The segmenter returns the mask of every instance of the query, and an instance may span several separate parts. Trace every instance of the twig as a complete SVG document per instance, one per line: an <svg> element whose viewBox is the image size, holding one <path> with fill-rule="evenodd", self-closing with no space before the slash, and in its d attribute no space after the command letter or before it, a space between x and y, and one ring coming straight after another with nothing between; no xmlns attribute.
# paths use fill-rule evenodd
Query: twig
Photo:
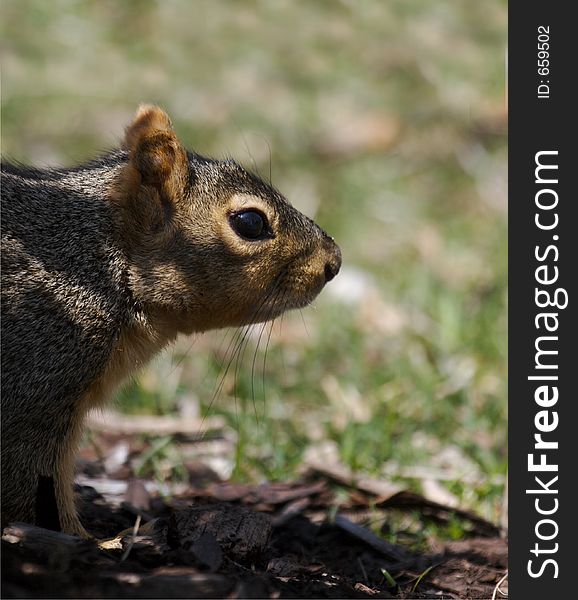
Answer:
<svg viewBox="0 0 578 600"><path fill-rule="evenodd" d="M500 588L501 584L505 581L508 576L508 572L507 570L503 577L499 580L494 589L491 600L496 600L497 595L498 591L502 596L507 597L507 593L506 595Z"/></svg>
<svg viewBox="0 0 578 600"><path fill-rule="evenodd" d="M141 514L137 515L137 516L129 543L120 560L120 562L124 562L130 553L135 542L136 536L138 532L140 526L141 520Z"/></svg>
<svg viewBox="0 0 578 600"><path fill-rule="evenodd" d="M194 418L180 418L165 416L133 415L129 418L117 413L108 412L91 414L88 423L90 429L94 430L127 435L145 433L156 435L179 435L184 436L194 441L206 441L206 439L220 435L225 428L225 420L217 416L209 418L204 421Z"/></svg>
<svg viewBox="0 0 578 600"><path fill-rule="evenodd" d="M357 560L358 562L363 575L364 579L366 585L369 585L368 577L362 559L358 555Z"/></svg>
<svg viewBox="0 0 578 600"><path fill-rule="evenodd" d="M351 521L342 515L336 515L334 521L335 525L370 546L374 549L398 561L402 561L407 558L407 553L400 548L386 541L372 533L371 531Z"/></svg>

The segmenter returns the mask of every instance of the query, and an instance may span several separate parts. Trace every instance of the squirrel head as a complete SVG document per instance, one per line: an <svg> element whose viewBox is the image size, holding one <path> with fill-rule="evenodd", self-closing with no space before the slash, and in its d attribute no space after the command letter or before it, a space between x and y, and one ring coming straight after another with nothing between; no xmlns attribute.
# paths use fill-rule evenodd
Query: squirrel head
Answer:
<svg viewBox="0 0 578 600"><path fill-rule="evenodd" d="M312 301L328 281L337 275L341 264L341 253L334 241L311 220L295 209L278 191L234 162L209 159L186 150L177 138L167 114L156 106L142 105L126 130L124 147L128 153L128 161L122 165L114 184L112 199L119 208L119 237L128 258L130 284L135 298L144 309L170 322L178 330L186 333L267 321L290 309L303 307Z"/></svg>

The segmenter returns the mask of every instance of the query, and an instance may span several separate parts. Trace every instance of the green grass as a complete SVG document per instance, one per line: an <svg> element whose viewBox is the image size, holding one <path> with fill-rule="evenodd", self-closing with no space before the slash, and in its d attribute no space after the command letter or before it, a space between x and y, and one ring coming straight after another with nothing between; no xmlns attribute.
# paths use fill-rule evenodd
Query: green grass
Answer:
<svg viewBox="0 0 578 600"><path fill-rule="evenodd" d="M297 2L81 1L4 0L3 5L2 155L37 163L74 163L116 143L139 101L154 101L166 106L185 144L205 154L233 156L268 179L333 235L343 250L344 271L311 308L283 317L266 345L267 328L256 351L254 334L237 370L235 358L216 399L214 392L227 360L222 331L179 343L121 393L121 406L129 412L176 413L179 402L194 393L202 412L223 414L238 434L233 476L241 480L294 478L308 448L325 440L333 441L341 460L356 471L399 480L419 490L420 479L404 475L409 467L466 469L472 479L441 482L465 505L497 520L506 469L506 258L504 72L506 2L332 1ZM155 457L171 452L178 478L178 449L159 448L142 466L154 470ZM375 119L370 139L350 145L368 116Z"/></svg>

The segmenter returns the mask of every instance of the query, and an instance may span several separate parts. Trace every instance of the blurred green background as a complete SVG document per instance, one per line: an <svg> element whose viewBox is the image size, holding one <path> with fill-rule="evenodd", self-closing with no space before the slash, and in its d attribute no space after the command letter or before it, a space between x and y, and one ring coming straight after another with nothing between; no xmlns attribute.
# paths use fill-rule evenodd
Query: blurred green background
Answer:
<svg viewBox="0 0 578 600"><path fill-rule="evenodd" d="M244 481L294 478L307 452L325 452L358 472L401 482L418 491L431 480L460 503L498 521L506 469L506 165L505 54L507 6L506 1L327 0L295 1L3 0L2 5L2 153L5 158L34 163L72 165L118 143L139 102L157 102L167 109L184 144L205 155L232 156L273 183L297 206L332 234L343 250L344 268L309 309L283 316L259 338L260 327L248 334L246 352L235 354L235 332L214 332L180 341L121 392L120 409L134 413L224 415L237 440L224 472ZM178 445L167 445L174 477L180 477Z"/></svg>

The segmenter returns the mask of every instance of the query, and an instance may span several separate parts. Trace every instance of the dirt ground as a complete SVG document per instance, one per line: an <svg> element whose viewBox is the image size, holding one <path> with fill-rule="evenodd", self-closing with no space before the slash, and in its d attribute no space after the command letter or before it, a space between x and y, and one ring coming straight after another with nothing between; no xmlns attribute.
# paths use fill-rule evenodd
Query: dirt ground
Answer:
<svg viewBox="0 0 578 600"><path fill-rule="evenodd" d="M454 509L388 483L354 476L335 465L313 464L299 481L248 486L219 480L207 469L190 467L190 483L167 502L157 493L150 493L151 481L134 478L126 463L117 464L112 471L86 452L82 464L83 485L78 487L82 521L101 544L24 524L11 524L2 535L2 597L9 598L417 598L465 599L507 597L507 545L496 526L471 513ZM415 552L415 544L388 543L384 534L392 512L412 515L414 519L444 523L457 516L466 524L467 538L452 542L429 541L426 551Z"/></svg>
<svg viewBox="0 0 578 600"><path fill-rule="evenodd" d="M211 497L197 498L193 506L183 507L186 503L182 498L170 506L157 502L147 516L156 518L144 534L127 533L118 549L102 550L93 543L30 526L13 526L5 530L2 543L2 596L7 598L400 598L490 598L507 569L507 545L501 537L477 537L441 545L428 553L417 554L402 546L390 546L354 521L355 511L329 522L316 522L313 494L318 496L325 491L323 485L279 484L273 487L261 486L259 494L274 496L275 504L246 501L252 490L242 489L244 498L221 501ZM134 526L134 512L127 507L113 511L91 488L83 488L84 506L82 521L92 524L92 532L102 539ZM503 583L497 597L505 597L507 585Z"/></svg>

